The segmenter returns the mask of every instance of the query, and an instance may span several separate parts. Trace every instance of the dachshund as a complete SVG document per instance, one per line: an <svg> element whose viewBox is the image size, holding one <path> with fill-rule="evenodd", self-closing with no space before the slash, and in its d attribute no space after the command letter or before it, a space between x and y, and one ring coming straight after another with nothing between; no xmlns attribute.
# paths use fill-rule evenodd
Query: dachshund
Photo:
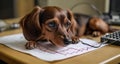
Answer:
<svg viewBox="0 0 120 64"><path fill-rule="evenodd" d="M48 41L52 43L54 45L59 47L63 47L68 45L69 44L75 44L79 42L79 38L84 35L87 34L93 34L95 36L99 36L100 34L104 34L108 32L109 32L109 25L102 20L102 19L95 17L91 17L86 15L78 14L73 14L72 11L68 10L64 10L58 7L54 6L47 6L42 8L38 6L37 6L31 11L33 12L31 12L26 15L21 19L20 24L22 28L23 34L26 40L28 40L28 41L25 46L27 50L28 49L32 49L37 47L37 42L41 41L42 42Z"/></svg>

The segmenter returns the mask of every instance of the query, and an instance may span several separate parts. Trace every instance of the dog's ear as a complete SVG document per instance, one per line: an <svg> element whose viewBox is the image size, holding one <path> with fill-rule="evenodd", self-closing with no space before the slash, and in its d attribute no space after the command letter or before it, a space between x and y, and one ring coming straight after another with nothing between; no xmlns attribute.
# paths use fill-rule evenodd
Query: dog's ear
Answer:
<svg viewBox="0 0 120 64"><path fill-rule="evenodd" d="M67 16L68 18L71 22L71 28L70 28L73 33L75 34L75 32L77 24L73 14L72 11L68 10L67 11Z"/></svg>
<svg viewBox="0 0 120 64"><path fill-rule="evenodd" d="M38 6L37 6L32 10L33 11L23 17L20 22L20 24L23 30L23 33L24 35L27 40L34 40L32 41L36 40L41 33L40 21L39 20L39 15L41 11L41 8Z"/></svg>

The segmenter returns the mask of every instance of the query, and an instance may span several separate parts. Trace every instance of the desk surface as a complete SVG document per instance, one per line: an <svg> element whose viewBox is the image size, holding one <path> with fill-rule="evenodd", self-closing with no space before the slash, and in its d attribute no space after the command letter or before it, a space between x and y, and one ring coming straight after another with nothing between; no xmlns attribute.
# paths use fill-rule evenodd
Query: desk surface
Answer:
<svg viewBox="0 0 120 64"><path fill-rule="evenodd" d="M92 51L88 53L83 54L78 56L67 59L54 62L46 62L30 55L16 51L8 47L1 44L0 45L0 59L10 64L97 64L114 56L120 54L120 47L118 46L109 45L96 50ZM9 31L2 32L0 33L0 37L3 36L13 34L21 33L22 31L21 29L18 29ZM92 38L98 41L99 40L99 36L98 38ZM10 23L12 23L10 22L14 20L10 20L9 22L8 21L7 19L6 21L9 23ZM18 21L19 19L16 20L16 18L14 21Z"/></svg>

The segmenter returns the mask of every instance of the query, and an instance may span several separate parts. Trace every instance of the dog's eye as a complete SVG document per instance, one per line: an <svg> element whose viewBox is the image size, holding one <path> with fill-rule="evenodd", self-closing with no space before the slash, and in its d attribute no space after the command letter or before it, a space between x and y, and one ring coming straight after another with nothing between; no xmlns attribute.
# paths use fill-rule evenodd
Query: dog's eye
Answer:
<svg viewBox="0 0 120 64"><path fill-rule="evenodd" d="M66 22L65 25L66 29L67 28L71 26L71 23L70 22Z"/></svg>
<svg viewBox="0 0 120 64"><path fill-rule="evenodd" d="M57 26L55 22L50 22L49 21L48 26L52 28L56 28Z"/></svg>

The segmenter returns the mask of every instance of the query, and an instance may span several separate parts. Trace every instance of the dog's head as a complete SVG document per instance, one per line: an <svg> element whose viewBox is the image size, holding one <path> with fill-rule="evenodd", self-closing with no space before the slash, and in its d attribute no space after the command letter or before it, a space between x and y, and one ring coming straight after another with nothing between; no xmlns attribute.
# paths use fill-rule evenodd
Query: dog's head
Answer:
<svg viewBox="0 0 120 64"><path fill-rule="evenodd" d="M76 25L75 25L76 23L74 19L73 15L70 10L64 10L58 7L52 6L41 8L38 6L34 8L33 11L26 15L20 22L21 25L23 30L23 33L26 39L30 41L44 40L48 40L49 41L57 46L64 46L69 44L72 43L72 38L75 34L74 35L74 30Z"/></svg>

